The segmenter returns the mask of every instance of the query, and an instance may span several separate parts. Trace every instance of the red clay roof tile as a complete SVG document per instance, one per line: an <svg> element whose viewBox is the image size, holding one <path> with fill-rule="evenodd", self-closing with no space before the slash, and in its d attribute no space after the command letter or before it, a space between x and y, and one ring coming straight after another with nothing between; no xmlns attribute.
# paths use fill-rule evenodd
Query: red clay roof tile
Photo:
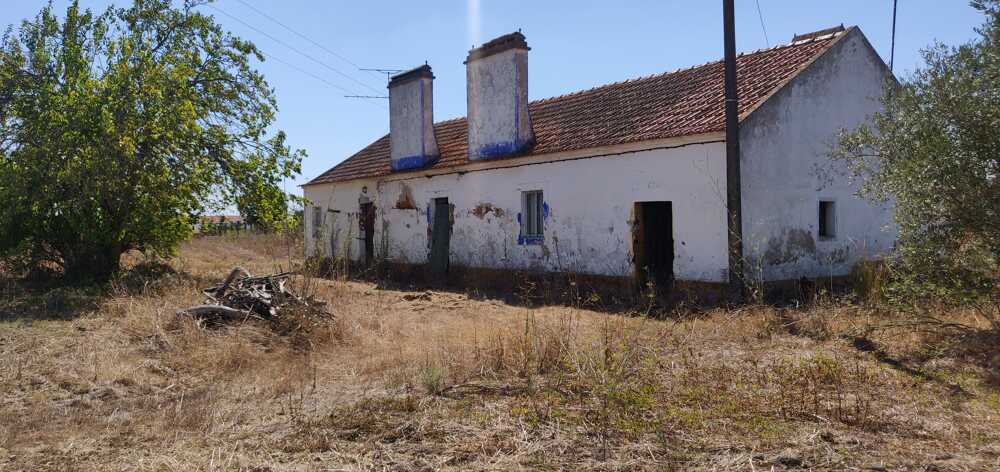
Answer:
<svg viewBox="0 0 1000 472"><path fill-rule="evenodd" d="M569 94L531 102L529 107L537 142L527 155L535 155L707 133L724 131L724 66L721 60L692 68L624 81ZM847 32L841 32L740 55L738 59L740 114L744 117ZM386 135L311 181L307 185L383 176L389 174L389 139ZM465 117L436 123L435 133L441 155L438 161L419 170L447 168L467 163L467 127Z"/></svg>

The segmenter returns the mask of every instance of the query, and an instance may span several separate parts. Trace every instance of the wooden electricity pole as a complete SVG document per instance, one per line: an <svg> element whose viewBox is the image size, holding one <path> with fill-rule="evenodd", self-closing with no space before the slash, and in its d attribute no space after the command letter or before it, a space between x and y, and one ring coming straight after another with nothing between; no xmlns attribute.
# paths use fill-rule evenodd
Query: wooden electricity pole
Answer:
<svg viewBox="0 0 1000 472"><path fill-rule="evenodd" d="M728 225L728 256L729 294L731 300L742 300L744 292L743 245L739 130L736 47L735 48L734 0L723 0L724 20L725 82L726 163L726 178Z"/></svg>
<svg viewBox="0 0 1000 472"><path fill-rule="evenodd" d="M890 64L890 72L893 72L894 66L894 56L896 37L896 30L897 12L898 0L894 0L893 5L892 24L891 41Z"/></svg>

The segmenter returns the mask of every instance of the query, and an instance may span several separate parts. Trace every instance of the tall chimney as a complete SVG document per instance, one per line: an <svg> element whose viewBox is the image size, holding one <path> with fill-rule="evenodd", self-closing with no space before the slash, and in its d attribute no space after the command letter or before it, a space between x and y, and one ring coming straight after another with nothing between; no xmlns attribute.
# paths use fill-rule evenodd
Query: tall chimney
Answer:
<svg viewBox="0 0 1000 472"><path fill-rule="evenodd" d="M390 128L390 161L392 170L397 171L421 168L437 160L439 152L435 137L433 123L433 75L430 66L424 65L391 77L389 84Z"/></svg>
<svg viewBox="0 0 1000 472"><path fill-rule="evenodd" d="M523 153L534 144L534 136L528 108L528 47L524 35L518 31L494 39L470 51L465 62L467 66L468 144L468 158L473 161L494 159Z"/></svg>

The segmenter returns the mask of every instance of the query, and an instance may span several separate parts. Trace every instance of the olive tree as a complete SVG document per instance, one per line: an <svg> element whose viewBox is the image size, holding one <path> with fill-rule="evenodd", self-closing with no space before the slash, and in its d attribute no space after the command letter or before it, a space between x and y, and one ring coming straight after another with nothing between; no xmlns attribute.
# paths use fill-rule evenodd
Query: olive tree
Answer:
<svg viewBox="0 0 1000 472"><path fill-rule="evenodd" d="M60 19L49 2L34 18L7 29L0 45L0 202L0 255L7 264L54 267L73 277L105 279L119 269L120 254L131 249L167 255L190 234L198 216L208 208L235 205L255 207L255 217L266 223L287 216L285 196L278 187L282 179L297 175L304 152L290 150L283 132L271 130L276 112L275 93L251 62L264 60L253 44L232 35L196 9L205 1L187 0L176 6L169 0L137 0L128 8L111 7L100 13L80 9L75 0Z"/></svg>
<svg viewBox="0 0 1000 472"><path fill-rule="evenodd" d="M983 0L971 3L987 17L974 41L957 47L936 45L923 52L926 65L912 76L890 85L883 99L885 110L857 129L842 134L833 158L846 161L855 174L862 177L861 194L869 199L894 201L899 232L896 281L892 288L899 300L935 299L967 302L996 301L1000 259L1000 85L1000 0Z"/></svg>

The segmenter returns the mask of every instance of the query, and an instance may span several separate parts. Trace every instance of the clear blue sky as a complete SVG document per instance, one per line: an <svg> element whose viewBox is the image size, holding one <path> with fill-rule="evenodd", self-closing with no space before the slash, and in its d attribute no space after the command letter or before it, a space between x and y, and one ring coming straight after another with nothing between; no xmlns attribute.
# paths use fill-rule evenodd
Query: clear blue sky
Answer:
<svg viewBox="0 0 1000 472"><path fill-rule="evenodd" d="M277 93L280 109L277 125L288 133L291 145L308 150L301 177L287 184L288 191L300 192L294 185L304 183L384 134L388 128L387 100L349 99L330 83L358 94L385 95L385 77L375 73L358 71L352 63L364 68L409 68L428 62L435 70L435 120L441 120L465 115L465 70L462 62L471 46L520 28L532 49L530 56L529 91L531 99L545 98L607 83L722 59L721 0L570 1L486 0L422 1L242 0L351 62L347 62L286 30L236 0L217 0L214 6L354 79L350 80L236 20L210 8L204 8L233 33L255 42L264 52L324 79L329 84L272 59L259 66ZM835 1L759 0L770 45L788 42L794 34L841 24L859 26L888 63L892 0L845 0ZM896 54L896 74L905 76L921 64L920 49L936 41L954 45L972 39L983 17L962 0L900 0ZM754 0L736 0L738 50L747 51L767 46ZM5 26L37 13L44 0L2 0L0 23ZM102 10L111 0L81 0L81 6ZM61 12L70 0L55 0ZM131 0L113 0L120 6Z"/></svg>

